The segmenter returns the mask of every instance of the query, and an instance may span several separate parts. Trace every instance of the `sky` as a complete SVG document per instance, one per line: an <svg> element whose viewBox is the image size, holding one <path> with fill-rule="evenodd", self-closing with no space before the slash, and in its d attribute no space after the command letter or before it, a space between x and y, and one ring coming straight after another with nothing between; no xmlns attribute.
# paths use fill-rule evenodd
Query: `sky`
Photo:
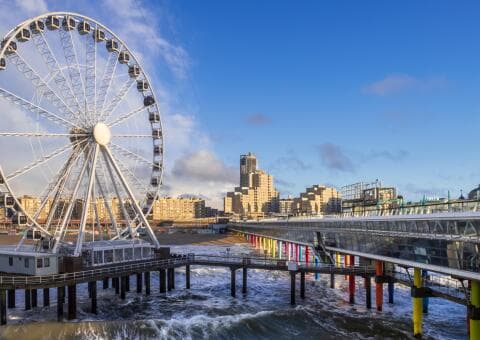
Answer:
<svg viewBox="0 0 480 340"><path fill-rule="evenodd" d="M260 167L273 175L282 197L296 196L308 186L319 184L341 186L361 181L381 180L384 185L397 187L399 193L409 200L420 200L423 196L454 197L473 189L480 183L480 161L477 148L480 123L480 34L480 3L464 1L221 1L151 1L143 0L71 1L0 1L0 30L3 34L22 20L47 11L73 11L87 15L109 26L139 55L158 95L165 131L165 176L163 193L167 195L189 194L204 197L210 205L221 208L223 195L239 183L238 165L240 154L251 152L257 155Z"/></svg>

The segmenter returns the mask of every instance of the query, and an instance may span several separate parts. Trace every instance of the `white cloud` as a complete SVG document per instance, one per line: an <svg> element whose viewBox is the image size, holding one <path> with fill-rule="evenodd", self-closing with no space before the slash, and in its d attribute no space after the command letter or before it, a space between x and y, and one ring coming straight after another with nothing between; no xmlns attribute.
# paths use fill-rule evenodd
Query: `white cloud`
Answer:
<svg viewBox="0 0 480 340"><path fill-rule="evenodd" d="M15 0L15 4L23 11L27 14L30 15L36 15L44 13L48 11L48 7L45 1L43 0Z"/></svg>
<svg viewBox="0 0 480 340"><path fill-rule="evenodd" d="M405 74L391 74L384 78L367 85L363 87L363 92L367 94L378 95L382 96L393 93L408 90L410 89L425 90L447 86L447 80L443 77L434 77L420 78Z"/></svg>

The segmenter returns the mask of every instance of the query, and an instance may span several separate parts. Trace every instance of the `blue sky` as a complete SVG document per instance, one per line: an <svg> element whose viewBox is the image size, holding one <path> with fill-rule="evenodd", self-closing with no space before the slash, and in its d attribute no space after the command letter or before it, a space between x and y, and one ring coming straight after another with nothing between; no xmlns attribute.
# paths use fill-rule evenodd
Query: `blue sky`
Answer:
<svg viewBox="0 0 480 340"><path fill-rule="evenodd" d="M282 195L296 195L307 186L319 183L341 186L359 181L381 180L387 185L396 186L408 199L419 199L423 196L446 196L449 189L454 197L477 186L480 180L477 140L479 126L480 54L480 4L474 2L436 1L198 1L161 1L131 0L94 2L80 0L61 3L45 1L16 1L15 14L6 18L12 23L46 10L72 10L93 17L108 25L140 54L162 100L162 118L165 123L166 158L165 194L176 195L187 193L203 196L216 206L221 206L221 196L238 182L238 155L251 151L257 154L261 167L274 175ZM0 6L4 9L12 2L2 2Z"/></svg>

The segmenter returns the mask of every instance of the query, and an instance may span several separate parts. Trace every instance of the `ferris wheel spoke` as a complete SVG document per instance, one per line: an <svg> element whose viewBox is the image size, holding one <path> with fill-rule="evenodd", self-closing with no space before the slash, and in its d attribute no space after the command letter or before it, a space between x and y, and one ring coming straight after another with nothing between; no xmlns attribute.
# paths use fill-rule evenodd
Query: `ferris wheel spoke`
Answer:
<svg viewBox="0 0 480 340"><path fill-rule="evenodd" d="M135 83L135 80L129 79L127 79L119 90L114 97L107 105L105 109L103 109L101 114L99 118L99 121L104 121L114 112L118 105L125 97L128 93L131 88Z"/></svg>
<svg viewBox="0 0 480 340"><path fill-rule="evenodd" d="M42 59L52 75L54 74L53 79L60 94L64 101L73 112L80 112L80 104L77 99L70 84L67 80L62 67L60 65L45 37L43 32L36 33L33 34L32 39L39 54L41 55ZM78 119L74 114L71 118Z"/></svg>
<svg viewBox="0 0 480 340"><path fill-rule="evenodd" d="M107 146L104 146L103 149L113 166L113 167L131 200L131 204L132 204L145 228L150 237L151 242L153 242L156 247L160 247L160 245L148 222L139 205L136 199L126 181L120 169L115 161L113 156L110 150Z"/></svg>
<svg viewBox="0 0 480 340"><path fill-rule="evenodd" d="M70 118L75 116L75 114L51 87L39 76L38 72L34 70L18 52L8 56L9 61L16 66L16 68L26 79L30 81L35 90L36 95L46 99L62 113L66 118Z"/></svg>
<svg viewBox="0 0 480 340"><path fill-rule="evenodd" d="M79 113L83 113L83 122L88 123L87 114L84 109L86 98L85 91L85 87L83 83L83 79L81 75L80 68L76 51L72 38L71 31L68 31L62 28L59 29L60 36L60 40L62 47L65 59L68 66L68 72L72 89L77 102L80 104L80 109Z"/></svg>
<svg viewBox="0 0 480 340"><path fill-rule="evenodd" d="M23 109L35 114L38 114L55 123L60 124L69 128L76 128L80 130L84 130L74 123L66 119L59 116L54 113L34 104L27 100L14 94L11 92L0 87L0 96L19 106Z"/></svg>
<svg viewBox="0 0 480 340"><path fill-rule="evenodd" d="M112 134L112 138L116 137L121 138L152 138L152 135L150 134Z"/></svg>
<svg viewBox="0 0 480 340"><path fill-rule="evenodd" d="M123 171L125 175L129 177L134 183L132 183L136 188L138 190L143 194L147 194L148 190L144 185L144 183L139 179L134 174L124 162L123 162L117 157L113 154L112 153L112 157L117 161L119 165L121 170Z"/></svg>
<svg viewBox="0 0 480 340"><path fill-rule="evenodd" d="M84 237L86 222L87 224L88 213L90 209L90 202L92 198L93 194L92 189L93 188L97 162L99 150L99 145L95 144L93 153L93 157L89 165L89 169L88 184L84 200L84 206L82 211L82 215L80 221L80 225L78 234L77 238L76 247L74 252L74 256L79 256L80 254Z"/></svg>
<svg viewBox="0 0 480 340"><path fill-rule="evenodd" d="M112 227L115 231L117 235L119 234L119 230L116 221L115 217L108 201L110 199L103 188L103 185L97 173L95 174L96 178L96 179L100 193L103 198L104 205L106 209L112 224ZM104 172L105 170L102 163L102 168Z"/></svg>
<svg viewBox="0 0 480 340"><path fill-rule="evenodd" d="M66 133L52 133L30 132L0 132L0 137L78 137L86 137L89 135L87 134L82 134L74 133L70 134Z"/></svg>
<svg viewBox="0 0 480 340"><path fill-rule="evenodd" d="M92 36L87 34L85 37L86 63L85 70L85 93L86 103L85 103L87 114L91 122L96 122L96 114L95 110L96 98L96 41ZM97 29L97 26L95 24L95 29Z"/></svg>
<svg viewBox="0 0 480 340"><path fill-rule="evenodd" d="M110 144L112 148L116 149L120 153L126 157L127 157L133 160L138 161L149 166L153 167L157 167L157 165L151 161L138 154L131 151L123 147L112 142Z"/></svg>
<svg viewBox="0 0 480 340"><path fill-rule="evenodd" d="M62 154L72 147L72 144L67 144L51 153L47 155L36 160L22 168L15 171L7 176L7 180L11 180L22 175L35 168L53 159Z"/></svg>
<svg viewBox="0 0 480 340"><path fill-rule="evenodd" d="M83 152L88 148L88 143L82 148L75 148L75 150L71 157L71 161L67 162L62 172L57 181L58 185L53 199L51 204L45 225L47 230L49 230L56 211L57 211L58 204L61 198L64 193L65 187L75 165L78 161ZM48 200L51 194L52 193L46 194L44 200Z"/></svg>
<svg viewBox="0 0 480 340"><path fill-rule="evenodd" d="M97 97L96 108L96 112L102 114L105 103L106 98L109 91L112 83L113 75L115 74L116 68L118 64L118 51L111 51L109 55L103 75L100 87L98 88Z"/></svg>
<svg viewBox="0 0 480 340"><path fill-rule="evenodd" d="M52 252L56 253L61 240L65 232L65 229L72 213L73 209L79 189L84 178L84 175L86 171L89 161L92 156L93 152L93 148L90 148L89 152L81 169L74 187L71 195L69 199L67 208L64 214L60 225L56 230L54 235L55 243Z"/></svg>
<svg viewBox="0 0 480 340"><path fill-rule="evenodd" d="M127 120L141 112L147 109L148 109L149 106L142 105L137 108L131 111L121 115L120 117L113 121L109 123L105 123L110 127L112 127L121 123Z"/></svg>

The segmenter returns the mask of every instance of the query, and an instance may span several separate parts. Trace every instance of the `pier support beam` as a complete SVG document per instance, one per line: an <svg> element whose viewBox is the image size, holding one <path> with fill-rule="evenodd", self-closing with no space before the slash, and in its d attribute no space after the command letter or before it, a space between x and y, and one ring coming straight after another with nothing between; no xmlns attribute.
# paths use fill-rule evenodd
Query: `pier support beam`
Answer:
<svg viewBox="0 0 480 340"><path fill-rule="evenodd" d="M166 291L166 270L164 269L160 269L159 272L159 277L160 293L165 293Z"/></svg>
<svg viewBox="0 0 480 340"><path fill-rule="evenodd" d="M305 272L303 271L301 272L300 273L300 296L303 300L305 297Z"/></svg>
<svg viewBox="0 0 480 340"><path fill-rule="evenodd" d="M472 311L470 318L470 339L480 339L480 319L478 313L480 310L480 281L471 281L470 302L470 307Z"/></svg>
<svg viewBox="0 0 480 340"><path fill-rule="evenodd" d="M383 305L383 283L379 282L376 282L376 305L377 311L382 311ZM376 276L383 276L383 262L381 261L376 261L375 265L376 271Z"/></svg>
<svg viewBox="0 0 480 340"><path fill-rule="evenodd" d="M389 304L393 304L394 302L394 285L393 276L390 281L388 283L388 302Z"/></svg>
<svg viewBox="0 0 480 340"><path fill-rule="evenodd" d="M72 285L68 285L68 314L67 319L70 320L76 319L76 284L70 284Z"/></svg>
<svg viewBox="0 0 480 340"><path fill-rule="evenodd" d="M112 285L114 286L115 290L115 294L117 294L117 296L120 292L120 278L118 277L114 278L112 278Z"/></svg>
<svg viewBox="0 0 480 340"><path fill-rule="evenodd" d="M6 290L4 289L0 289L0 325L5 325L7 322L7 309Z"/></svg>
<svg viewBox="0 0 480 340"><path fill-rule="evenodd" d="M57 287L57 319L58 321L62 321L63 319L64 310L63 309L63 305L65 298L65 287L63 286L61 287Z"/></svg>
<svg viewBox="0 0 480 340"><path fill-rule="evenodd" d="M414 274L413 281L414 285L412 293L413 301L413 319L414 337L422 337L422 329L423 307L423 298L418 296L418 292L422 285L421 269L417 268L414 268Z"/></svg>
<svg viewBox="0 0 480 340"><path fill-rule="evenodd" d="M185 275L186 285L186 289L190 289L190 266L188 263L185 267Z"/></svg>
<svg viewBox="0 0 480 340"><path fill-rule="evenodd" d="M8 308L15 308L16 306L16 304L15 289L9 289L8 292Z"/></svg>
<svg viewBox="0 0 480 340"><path fill-rule="evenodd" d="M146 272L144 273L145 289L145 293L146 295L150 295L150 272Z"/></svg>
<svg viewBox="0 0 480 340"><path fill-rule="evenodd" d="M334 289L335 287L335 275L333 271L330 274L330 288Z"/></svg>
<svg viewBox="0 0 480 340"><path fill-rule="evenodd" d="M126 275L125 278L125 291L128 292L130 291L130 275Z"/></svg>
<svg viewBox="0 0 480 340"><path fill-rule="evenodd" d="M31 304L32 308L36 308L38 305L38 298L37 289L32 289L31 292Z"/></svg>
<svg viewBox="0 0 480 340"><path fill-rule="evenodd" d="M231 290L231 296L234 297L236 296L236 268L232 267L231 268L231 282L230 286Z"/></svg>
<svg viewBox="0 0 480 340"><path fill-rule="evenodd" d="M25 310L30 310L32 308L31 305L31 290L29 289L25 289Z"/></svg>
<svg viewBox="0 0 480 340"><path fill-rule="evenodd" d="M142 273L137 273L136 276L136 291L137 293L141 293L143 288L142 285Z"/></svg>
<svg viewBox="0 0 480 340"><path fill-rule="evenodd" d="M104 278L103 281L103 289L108 289L109 287L109 278Z"/></svg>
<svg viewBox="0 0 480 340"><path fill-rule="evenodd" d="M365 278L365 282L366 300L366 307L367 309L371 309L372 305L371 290L371 277L367 276Z"/></svg>
<svg viewBox="0 0 480 340"><path fill-rule="evenodd" d="M126 293L127 277L125 276L121 276L120 279L120 297L123 301L126 297Z"/></svg>
<svg viewBox="0 0 480 340"><path fill-rule="evenodd" d="M242 272L242 294L247 294L247 267L243 267Z"/></svg>
<svg viewBox="0 0 480 340"><path fill-rule="evenodd" d="M424 297L423 300L423 312L424 314L428 314L429 308L429 299L428 297ZM426 270L422 270L422 278L424 281L425 282L427 278L428 274L428 271Z"/></svg>
<svg viewBox="0 0 480 340"><path fill-rule="evenodd" d="M291 305L295 305L295 293L296 286L295 288L296 282L296 272L294 271L290 271L291 281L291 294L290 301Z"/></svg>
<svg viewBox="0 0 480 340"><path fill-rule="evenodd" d="M44 288L43 291L43 306L49 306L50 304L50 292L49 288Z"/></svg>
<svg viewBox="0 0 480 340"><path fill-rule="evenodd" d="M90 286L91 300L91 313L96 314L97 314L97 283L98 282L94 281L89 283L92 285Z"/></svg>
<svg viewBox="0 0 480 340"><path fill-rule="evenodd" d="M175 268L171 268L171 289L175 289Z"/></svg>

